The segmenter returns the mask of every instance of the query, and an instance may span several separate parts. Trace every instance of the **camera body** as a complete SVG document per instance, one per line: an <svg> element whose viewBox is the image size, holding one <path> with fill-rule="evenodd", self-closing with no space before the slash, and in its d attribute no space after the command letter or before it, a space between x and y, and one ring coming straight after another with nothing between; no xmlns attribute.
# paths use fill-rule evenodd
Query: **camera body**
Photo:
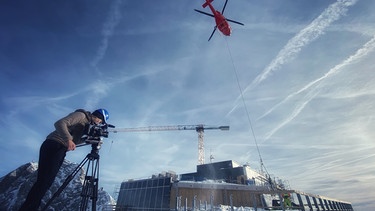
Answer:
<svg viewBox="0 0 375 211"><path fill-rule="evenodd" d="M106 124L104 124L99 125L92 125L92 128L91 126L88 132L88 136L91 137L98 138L103 137L108 138L108 125Z"/></svg>
<svg viewBox="0 0 375 211"><path fill-rule="evenodd" d="M81 141L86 143L87 144L99 144L99 146L102 142L103 137L106 138L108 138L108 134L109 134L108 128L114 128L115 126L108 124L98 124L100 125L92 124L88 124L87 126L86 124L85 135L82 136Z"/></svg>

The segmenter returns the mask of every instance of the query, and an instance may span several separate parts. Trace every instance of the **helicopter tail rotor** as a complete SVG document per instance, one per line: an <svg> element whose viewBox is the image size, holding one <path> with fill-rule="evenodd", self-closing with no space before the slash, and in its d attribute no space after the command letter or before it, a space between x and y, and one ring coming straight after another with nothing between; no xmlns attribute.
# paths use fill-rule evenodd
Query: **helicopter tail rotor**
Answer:
<svg viewBox="0 0 375 211"><path fill-rule="evenodd" d="M213 0L206 0L206 2L201 6L204 8L208 6L209 4L213 2Z"/></svg>

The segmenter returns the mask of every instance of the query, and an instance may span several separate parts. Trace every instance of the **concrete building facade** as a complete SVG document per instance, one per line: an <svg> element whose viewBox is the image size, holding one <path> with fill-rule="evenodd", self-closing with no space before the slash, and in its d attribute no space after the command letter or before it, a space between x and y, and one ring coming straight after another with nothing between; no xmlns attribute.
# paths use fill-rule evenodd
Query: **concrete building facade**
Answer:
<svg viewBox="0 0 375 211"><path fill-rule="evenodd" d="M215 207L226 205L232 207L251 207L255 209L262 209L285 210L290 207L296 210L353 210L350 203L338 200L331 199L324 197L286 189L284 185L276 182L269 177L263 175L253 170L247 164L242 166L231 160L227 161L198 165L197 172L183 174L178 176L174 173L163 173L158 175L154 175L150 178L137 180L129 180L122 183L120 189L117 202L116 209L118 211L158 210L162 211L177 210L211 210ZM285 195L289 196L291 201L289 204L285 204Z"/></svg>

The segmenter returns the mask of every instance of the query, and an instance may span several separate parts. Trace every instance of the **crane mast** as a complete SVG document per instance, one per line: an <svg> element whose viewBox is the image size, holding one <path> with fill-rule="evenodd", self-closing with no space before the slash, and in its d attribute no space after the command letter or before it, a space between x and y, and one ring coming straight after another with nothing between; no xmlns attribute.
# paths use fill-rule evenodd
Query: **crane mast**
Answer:
<svg viewBox="0 0 375 211"><path fill-rule="evenodd" d="M119 132L137 132L158 131L162 131L181 130L195 130L198 134L198 163L199 165L204 164L205 157L204 146L204 130L229 130L229 126L206 126L202 124L198 124L200 125L187 125L165 126L150 126L146 127L130 128L128 128L110 129L107 131L116 133Z"/></svg>

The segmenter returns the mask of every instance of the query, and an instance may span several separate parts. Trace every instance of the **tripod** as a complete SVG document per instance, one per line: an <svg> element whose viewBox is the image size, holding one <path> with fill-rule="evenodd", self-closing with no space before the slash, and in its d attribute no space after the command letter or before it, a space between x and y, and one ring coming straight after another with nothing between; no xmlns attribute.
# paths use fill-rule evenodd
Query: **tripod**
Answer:
<svg viewBox="0 0 375 211"><path fill-rule="evenodd" d="M77 167L73 171L66 179L64 182L42 209L44 211L48 208L54 199L60 195L60 194L65 188L69 183L81 169L87 163L86 173L81 193L81 197L82 197L80 205L80 211L86 211L88 204L90 198L92 202L91 209L94 211L96 211L96 204L98 196L98 192L99 170L99 159L100 157L98 153L100 148L101 140L89 140L85 143L91 144L92 148L91 152L87 154L87 155Z"/></svg>

